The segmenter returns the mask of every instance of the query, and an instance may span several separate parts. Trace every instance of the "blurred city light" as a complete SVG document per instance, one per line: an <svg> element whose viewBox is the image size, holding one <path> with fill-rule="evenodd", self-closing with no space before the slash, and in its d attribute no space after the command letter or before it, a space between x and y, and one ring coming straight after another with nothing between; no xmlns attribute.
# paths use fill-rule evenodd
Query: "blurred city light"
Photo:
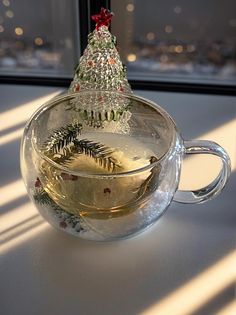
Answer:
<svg viewBox="0 0 236 315"><path fill-rule="evenodd" d="M134 54L130 54L127 56L127 60L130 62L132 62L136 61L136 55Z"/></svg>
<svg viewBox="0 0 236 315"><path fill-rule="evenodd" d="M34 41L36 45L40 46L44 45L42 44L44 43L42 38L40 37L36 37Z"/></svg>
<svg viewBox="0 0 236 315"><path fill-rule="evenodd" d="M8 0L3 0L2 2L5 7L6 5L6 7L10 6L10 1Z"/></svg>
<svg viewBox="0 0 236 315"><path fill-rule="evenodd" d="M182 53L183 51L183 46L179 45L178 44L175 48L175 52L178 53Z"/></svg>
<svg viewBox="0 0 236 315"><path fill-rule="evenodd" d="M135 7L134 6L133 4L128 4L126 7L127 11L129 12L133 12Z"/></svg>
<svg viewBox="0 0 236 315"><path fill-rule="evenodd" d="M176 14L180 14L182 12L182 8L180 6L176 6L174 7L174 11Z"/></svg>
<svg viewBox="0 0 236 315"><path fill-rule="evenodd" d="M149 32L149 34L148 32L146 36L147 40L151 40L150 41L155 39L155 34L153 32Z"/></svg>
<svg viewBox="0 0 236 315"><path fill-rule="evenodd" d="M9 10L6 11L6 16L9 18L13 18L14 16L14 15L13 11Z"/></svg>
<svg viewBox="0 0 236 315"><path fill-rule="evenodd" d="M16 27L15 30L15 34L19 36L23 35L24 32L22 28L20 27Z"/></svg>
<svg viewBox="0 0 236 315"><path fill-rule="evenodd" d="M165 32L168 33L172 33L173 31L173 27L170 25L166 25L165 28Z"/></svg>

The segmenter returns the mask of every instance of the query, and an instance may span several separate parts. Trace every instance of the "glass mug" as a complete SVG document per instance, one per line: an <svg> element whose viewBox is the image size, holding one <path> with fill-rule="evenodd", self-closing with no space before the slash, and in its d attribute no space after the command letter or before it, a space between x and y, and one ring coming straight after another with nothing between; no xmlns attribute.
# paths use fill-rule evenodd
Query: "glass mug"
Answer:
<svg viewBox="0 0 236 315"><path fill-rule="evenodd" d="M40 213L52 226L76 236L86 239L102 241L125 238L140 232L156 222L168 207L172 200L184 203L200 203L215 197L223 189L230 173L230 160L224 149L214 142L198 140L188 141L183 140L173 120L168 113L155 103L134 95L126 95L118 92L98 91L90 90L68 95L59 96L40 107L34 114L26 125L21 146L21 171L29 195ZM206 187L193 191L182 191L178 189L182 159L189 154L212 154L218 156L222 162L222 168L215 180Z"/></svg>

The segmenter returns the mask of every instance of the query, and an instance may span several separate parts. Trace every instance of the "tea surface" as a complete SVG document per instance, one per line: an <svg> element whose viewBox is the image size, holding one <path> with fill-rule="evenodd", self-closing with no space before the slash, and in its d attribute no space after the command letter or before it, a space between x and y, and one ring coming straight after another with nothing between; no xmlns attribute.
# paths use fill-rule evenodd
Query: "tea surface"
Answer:
<svg viewBox="0 0 236 315"><path fill-rule="evenodd" d="M68 159L60 159L60 154L54 154L51 159L66 167L67 171L58 169L47 162L43 162L41 168L42 175L40 177L45 189L49 194L53 200L68 212L101 219L128 214L144 203L156 187L160 170L159 166L151 167L147 170L128 175L126 174L116 177L116 174L137 170L151 164L157 160L157 152L153 152L150 147L138 140L126 135L101 132L94 133L83 133L77 140L77 150L71 149L68 145L69 155ZM101 176L101 174L106 175L106 174L115 175L109 177ZM90 177L85 175L90 173Z"/></svg>

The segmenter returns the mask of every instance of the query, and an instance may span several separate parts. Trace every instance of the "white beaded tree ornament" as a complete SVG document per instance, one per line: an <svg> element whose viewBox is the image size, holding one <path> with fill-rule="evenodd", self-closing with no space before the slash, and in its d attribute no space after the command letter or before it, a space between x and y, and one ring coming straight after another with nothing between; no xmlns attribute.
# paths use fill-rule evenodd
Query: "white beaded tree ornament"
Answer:
<svg viewBox="0 0 236 315"><path fill-rule="evenodd" d="M116 47L116 37L111 34L108 28L113 15L109 10L102 8L101 9L100 13L91 17L96 23L96 27L94 31L88 35L88 44L76 68L74 78L70 85L69 92L70 93L78 92L84 90L100 90L117 91L127 93L131 93L131 89L126 77L126 71L125 67L122 63Z"/></svg>

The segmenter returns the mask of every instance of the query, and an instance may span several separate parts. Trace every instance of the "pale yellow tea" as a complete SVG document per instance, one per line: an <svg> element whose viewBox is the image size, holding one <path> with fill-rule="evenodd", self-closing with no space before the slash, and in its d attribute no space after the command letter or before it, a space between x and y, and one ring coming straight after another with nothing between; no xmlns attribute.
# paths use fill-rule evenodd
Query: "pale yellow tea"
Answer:
<svg viewBox="0 0 236 315"><path fill-rule="evenodd" d="M67 212L84 216L100 219L122 216L134 211L141 205L146 203L152 193L157 187L160 168L153 163L157 161L158 154L151 149L150 145L144 143L127 135L100 132L85 133L67 146L61 150L61 154L57 152L48 157L62 167L63 169L44 160L40 167L40 179L43 184L44 188L55 202ZM132 174L132 171L152 165L148 169Z"/></svg>

